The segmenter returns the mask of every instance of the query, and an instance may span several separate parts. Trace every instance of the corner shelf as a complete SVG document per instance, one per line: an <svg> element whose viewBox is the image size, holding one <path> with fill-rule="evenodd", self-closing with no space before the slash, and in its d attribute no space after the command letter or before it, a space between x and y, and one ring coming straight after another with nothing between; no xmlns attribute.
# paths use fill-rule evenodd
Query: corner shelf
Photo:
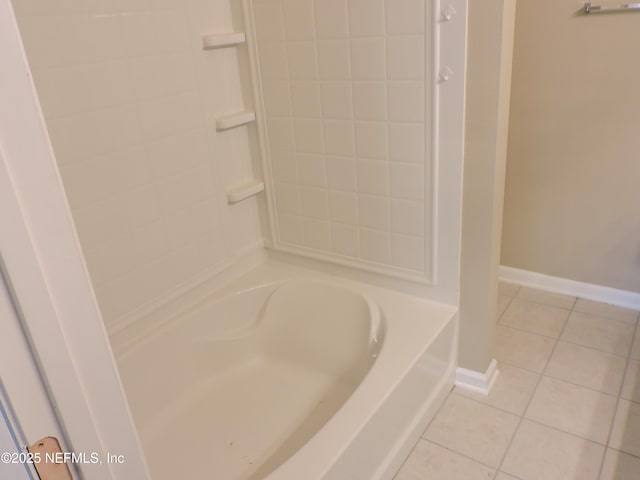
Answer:
<svg viewBox="0 0 640 480"><path fill-rule="evenodd" d="M226 191L228 204L234 204L239 202L264 191L265 187L264 182L255 178L244 183L231 188Z"/></svg>
<svg viewBox="0 0 640 480"><path fill-rule="evenodd" d="M230 115L223 117L218 118L216 121L216 130L219 131L227 130L233 128L250 123L256 120L255 112L248 111Z"/></svg>
<svg viewBox="0 0 640 480"><path fill-rule="evenodd" d="M208 50L221 48L235 46L246 42L246 35L243 33L238 33L234 32L232 33L203 35L203 49Z"/></svg>

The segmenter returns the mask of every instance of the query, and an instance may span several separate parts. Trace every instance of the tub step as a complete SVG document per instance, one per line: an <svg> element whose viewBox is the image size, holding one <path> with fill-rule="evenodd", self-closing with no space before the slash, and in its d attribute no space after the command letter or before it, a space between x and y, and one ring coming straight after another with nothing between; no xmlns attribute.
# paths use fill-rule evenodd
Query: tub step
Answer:
<svg viewBox="0 0 640 480"><path fill-rule="evenodd" d="M246 42L246 36L244 33L234 32L233 33L204 35L202 38L203 42L203 49L208 50L221 48L235 46Z"/></svg>
<svg viewBox="0 0 640 480"><path fill-rule="evenodd" d="M230 115L223 117L218 118L216 121L216 131L222 131L226 130L250 123L256 120L255 112L248 111Z"/></svg>
<svg viewBox="0 0 640 480"><path fill-rule="evenodd" d="M228 204L234 204L246 199L257 194L265 190L264 182L255 178L244 183L227 190L227 198Z"/></svg>

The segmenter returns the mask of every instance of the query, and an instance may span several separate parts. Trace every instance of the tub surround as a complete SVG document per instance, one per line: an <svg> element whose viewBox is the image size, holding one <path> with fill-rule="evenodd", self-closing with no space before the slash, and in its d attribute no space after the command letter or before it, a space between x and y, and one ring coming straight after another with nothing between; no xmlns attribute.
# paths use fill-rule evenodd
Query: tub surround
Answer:
<svg viewBox="0 0 640 480"><path fill-rule="evenodd" d="M249 51L251 55L259 126L261 131L272 234L271 243L275 249L429 284L435 284L436 183L438 97L431 94L435 88L436 39L438 34L437 14L429 2L417 1L408 2L356 1L333 2L245 0Z"/></svg>
<svg viewBox="0 0 640 480"><path fill-rule="evenodd" d="M242 44L229 45L243 40L241 20L230 0L171 0L159 2L54 2L47 0L14 1L15 10L54 151L101 311L108 329L202 278L217 274L249 253L256 246L262 247L263 235L260 225L257 196L229 205L226 191L262 174L252 164L252 151L257 150L254 126L250 124L216 132L216 121L223 117L253 109L250 93L243 86L243 78L248 78ZM230 35L210 35L224 32L238 32ZM204 51L210 46L221 47Z"/></svg>

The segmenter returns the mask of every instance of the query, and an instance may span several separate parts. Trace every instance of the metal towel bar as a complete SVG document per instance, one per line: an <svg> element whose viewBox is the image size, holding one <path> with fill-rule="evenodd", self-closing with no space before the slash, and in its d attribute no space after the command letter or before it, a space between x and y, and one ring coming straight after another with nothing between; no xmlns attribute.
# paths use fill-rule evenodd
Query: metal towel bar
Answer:
<svg viewBox="0 0 640 480"><path fill-rule="evenodd" d="M584 14L599 13L623 12L632 11L640 11L640 3L626 4L614 6L608 6L594 5L590 2L586 2L584 5Z"/></svg>

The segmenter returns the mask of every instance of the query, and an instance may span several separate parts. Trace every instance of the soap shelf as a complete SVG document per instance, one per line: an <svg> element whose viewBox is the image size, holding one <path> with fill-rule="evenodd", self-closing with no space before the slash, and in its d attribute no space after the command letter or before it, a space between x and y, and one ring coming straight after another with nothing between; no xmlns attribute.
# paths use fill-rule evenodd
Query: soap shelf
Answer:
<svg viewBox="0 0 640 480"><path fill-rule="evenodd" d="M221 48L235 46L246 42L246 37L244 33L232 33L203 35L203 49L208 50Z"/></svg>
<svg viewBox="0 0 640 480"><path fill-rule="evenodd" d="M228 204L232 204L237 203L261 192L265 190L264 182L256 179L253 179L246 182L236 186L226 191Z"/></svg>
<svg viewBox="0 0 640 480"><path fill-rule="evenodd" d="M221 131L229 129L250 123L256 120L255 112L242 112L218 118L216 121L216 130Z"/></svg>

